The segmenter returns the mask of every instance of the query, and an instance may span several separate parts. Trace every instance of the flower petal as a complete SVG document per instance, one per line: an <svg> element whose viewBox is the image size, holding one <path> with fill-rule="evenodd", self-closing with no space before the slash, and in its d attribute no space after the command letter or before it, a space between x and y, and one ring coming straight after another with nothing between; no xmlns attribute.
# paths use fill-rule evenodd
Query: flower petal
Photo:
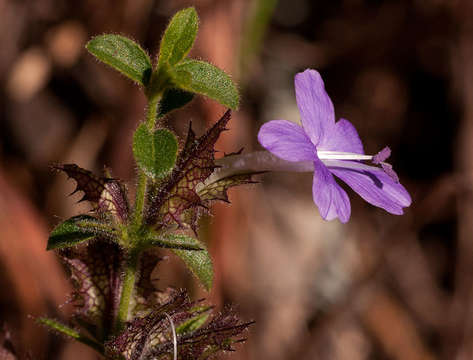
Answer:
<svg viewBox="0 0 473 360"><path fill-rule="evenodd" d="M301 127L294 123L284 120L274 120L262 125L258 134L258 139L261 145L276 156L288 161L313 161L315 154L315 148Z"/></svg>
<svg viewBox="0 0 473 360"><path fill-rule="evenodd" d="M295 77L295 84L296 98L300 114L303 127L313 144L317 146L321 140L325 138L331 127L334 127L335 118L333 105L328 95L325 90L323 81L319 73L314 70L308 69L301 73L298 73Z"/></svg>
<svg viewBox="0 0 473 360"><path fill-rule="evenodd" d="M376 167L350 161L327 161L330 172L341 179L363 198L366 202L384 209L388 212L394 214L399 215L403 214L403 207L408 207L411 203L411 198L408 192L400 183L396 183L392 178L381 169Z"/></svg>
<svg viewBox="0 0 473 360"><path fill-rule="evenodd" d="M354 126L346 119L341 119L337 121L333 127L328 129L327 135L323 137L317 147L318 150L331 151L352 152L350 153L364 154L363 145Z"/></svg>
<svg viewBox="0 0 473 360"><path fill-rule="evenodd" d="M313 190L313 199L319 210L321 216L326 220L332 220L338 217L342 223L345 223L349 220L351 211L350 202L347 194L337 183L327 167L318 158L314 162L314 175L312 192Z"/></svg>

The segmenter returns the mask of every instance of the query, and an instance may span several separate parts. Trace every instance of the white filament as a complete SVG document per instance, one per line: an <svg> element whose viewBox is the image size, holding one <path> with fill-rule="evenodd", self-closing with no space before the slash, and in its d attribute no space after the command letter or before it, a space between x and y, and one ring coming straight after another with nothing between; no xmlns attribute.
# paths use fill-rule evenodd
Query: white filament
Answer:
<svg viewBox="0 0 473 360"><path fill-rule="evenodd" d="M359 154L346 152L332 151L317 151L317 155L320 160L372 160L373 156L369 155Z"/></svg>
<svg viewBox="0 0 473 360"><path fill-rule="evenodd" d="M165 312L164 314L167 318L170 324L172 332L173 338L173 360L177 360L177 337L175 328L174 323L170 315L169 315Z"/></svg>

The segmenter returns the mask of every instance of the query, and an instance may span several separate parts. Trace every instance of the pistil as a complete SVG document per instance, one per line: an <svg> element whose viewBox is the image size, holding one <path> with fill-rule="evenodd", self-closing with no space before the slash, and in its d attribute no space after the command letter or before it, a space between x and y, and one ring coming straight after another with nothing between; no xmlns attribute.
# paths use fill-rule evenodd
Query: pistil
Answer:
<svg viewBox="0 0 473 360"><path fill-rule="evenodd" d="M344 161L370 161L374 164L380 166L385 173L389 176L397 183L400 181L397 175L390 164L384 161L391 155L391 151L389 147L385 147L375 155L367 155L347 152L333 151L317 150L317 154L318 158L324 162L328 166L333 166L333 161L339 160ZM342 167L350 168L350 167L356 168L356 165L352 166L348 163L344 163ZM340 166L340 163L337 164Z"/></svg>
<svg viewBox="0 0 473 360"><path fill-rule="evenodd" d="M347 152L332 151L328 151L318 150L317 155L320 160L342 160L369 161L373 160L374 156L370 155L359 154Z"/></svg>

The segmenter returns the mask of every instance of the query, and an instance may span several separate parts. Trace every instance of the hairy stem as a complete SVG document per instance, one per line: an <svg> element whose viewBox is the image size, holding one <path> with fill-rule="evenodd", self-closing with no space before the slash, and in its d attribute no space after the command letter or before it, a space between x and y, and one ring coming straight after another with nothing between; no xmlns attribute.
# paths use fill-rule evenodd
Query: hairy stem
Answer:
<svg viewBox="0 0 473 360"><path fill-rule="evenodd" d="M149 130L153 131L156 124L157 114L157 110L158 104L161 98L161 94L157 94L150 98L149 98L146 116L146 123L148 127Z"/></svg>
<svg viewBox="0 0 473 360"><path fill-rule="evenodd" d="M137 273L137 269L140 251L138 246L139 240L133 236L125 241L131 250L125 266L125 272L116 323L114 328L116 333L122 330L128 319L130 302L133 294ZM133 220L134 228L137 229L143 225L143 216L147 187L148 178L143 171L139 170L138 177L138 183L136 193ZM164 90L164 85L157 87L152 96L148 95L148 105L146 113L146 125L150 131L154 131L156 126L158 105L162 97Z"/></svg>
<svg viewBox="0 0 473 360"><path fill-rule="evenodd" d="M147 178L143 171L140 170L138 176L138 181L135 200L135 206L133 220L134 224L141 225L143 218L143 212L145 203L147 183ZM162 97L162 93L158 93L149 99L146 115L146 123L149 130L153 131L156 125L158 104Z"/></svg>
<svg viewBox="0 0 473 360"><path fill-rule="evenodd" d="M139 226L142 222L143 218L143 214L146 194L147 182L147 177L143 171L139 171L138 178L138 183L136 193L135 204L134 215L133 220L135 224Z"/></svg>
<svg viewBox="0 0 473 360"><path fill-rule="evenodd" d="M122 290L119 306L117 318L115 326L115 333L119 332L124 326L128 320L130 300L131 300L133 294L137 271L139 256L139 251L132 251L129 255L125 267L125 273L123 281Z"/></svg>

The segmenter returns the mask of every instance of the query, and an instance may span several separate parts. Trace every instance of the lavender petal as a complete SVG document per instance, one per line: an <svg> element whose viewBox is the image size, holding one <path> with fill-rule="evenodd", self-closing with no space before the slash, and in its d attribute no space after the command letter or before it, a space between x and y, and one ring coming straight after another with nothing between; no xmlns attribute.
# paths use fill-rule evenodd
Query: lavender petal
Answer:
<svg viewBox="0 0 473 360"><path fill-rule="evenodd" d="M294 123L284 120L274 120L262 125L258 134L258 139L261 145L269 151L280 158L289 161L312 161L315 155L315 148L301 127Z"/></svg>
<svg viewBox="0 0 473 360"><path fill-rule="evenodd" d="M373 205L384 209L388 212L394 214L399 215L403 214L403 208L411 205L411 198L408 192L401 184L396 182L380 168L350 161L330 161L328 165L330 172L342 180L361 196L364 200Z"/></svg>
<svg viewBox="0 0 473 360"><path fill-rule="evenodd" d="M333 127L329 128L317 147L318 150L347 152L359 154L364 154L363 145L355 128L347 119L339 119Z"/></svg>
<svg viewBox="0 0 473 360"><path fill-rule="evenodd" d="M335 120L334 108L329 96L325 90L323 81L319 73L314 70L308 69L301 73L298 73L295 77L295 84L296 98L301 118L302 125L313 144L317 146L320 141L326 136L330 128L334 126Z"/></svg>
<svg viewBox="0 0 473 360"><path fill-rule="evenodd" d="M382 162L380 163L381 167L386 174L396 183L399 183L399 178L395 171L393 169L392 165L388 163Z"/></svg>
<svg viewBox="0 0 473 360"><path fill-rule="evenodd" d="M319 159L315 159L314 165L313 192L313 199L319 210L321 216L326 220L332 220L338 217L342 223L346 223L350 219L351 208L349 199L346 193L337 183L327 167Z"/></svg>

